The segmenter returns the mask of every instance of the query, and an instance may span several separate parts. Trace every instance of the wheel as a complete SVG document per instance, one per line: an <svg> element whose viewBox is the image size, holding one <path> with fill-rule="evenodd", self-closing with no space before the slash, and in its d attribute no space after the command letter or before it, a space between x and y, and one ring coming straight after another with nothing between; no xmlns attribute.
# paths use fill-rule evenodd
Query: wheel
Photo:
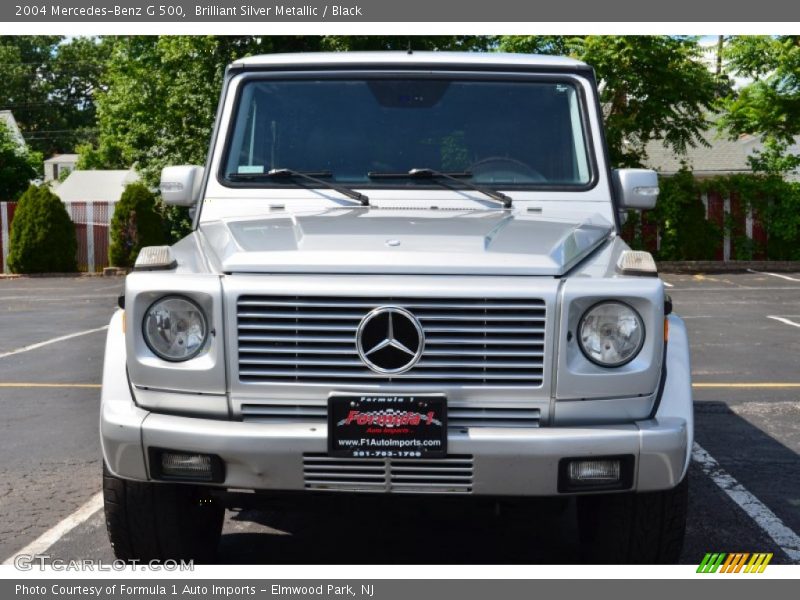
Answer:
<svg viewBox="0 0 800 600"><path fill-rule="evenodd" d="M577 499L578 524L584 558L593 564L674 564L678 561L684 541L688 503L688 474L679 485L670 490L656 492L611 494L582 496Z"/></svg>
<svg viewBox="0 0 800 600"><path fill-rule="evenodd" d="M500 156L491 156L479 160L467 167L466 171L478 175L484 172L491 171L494 176L503 175L509 178L515 178L515 176L521 175L534 182L545 182L546 178L538 171L520 160L508 157Z"/></svg>
<svg viewBox="0 0 800 600"><path fill-rule="evenodd" d="M221 534L225 509L200 486L137 482L124 480L112 475L104 463L103 476L104 510L108 535L116 557L122 560L194 560L198 562L210 562L214 559Z"/></svg>

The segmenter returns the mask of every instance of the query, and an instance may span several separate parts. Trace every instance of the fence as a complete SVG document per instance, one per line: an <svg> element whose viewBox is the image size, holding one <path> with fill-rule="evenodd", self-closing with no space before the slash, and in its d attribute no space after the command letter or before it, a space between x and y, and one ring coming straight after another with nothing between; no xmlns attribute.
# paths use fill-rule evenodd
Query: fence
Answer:
<svg viewBox="0 0 800 600"><path fill-rule="evenodd" d="M76 262L80 271L93 272L99 271L108 266L108 253L110 237L110 224L115 204L110 202L91 201L93 202L74 202L64 203L67 211L75 226L77 242ZM2 273L9 273L7 262L11 224L13 220L16 204L12 202L0 202L0 252L2 256Z"/></svg>
<svg viewBox="0 0 800 600"><path fill-rule="evenodd" d="M753 249L752 260L766 260L767 234L766 229L757 212L750 208L746 208L735 191L725 195L719 192L711 191L699 194L699 199L705 208L705 220L714 225L720 233L716 243L713 260L727 261L736 259L740 254L738 245L749 243ZM638 238L642 240L643 248L656 254L661 247L661 233L659 225L651 213L643 212L640 220L633 224L626 224L623 228L623 236L628 240Z"/></svg>

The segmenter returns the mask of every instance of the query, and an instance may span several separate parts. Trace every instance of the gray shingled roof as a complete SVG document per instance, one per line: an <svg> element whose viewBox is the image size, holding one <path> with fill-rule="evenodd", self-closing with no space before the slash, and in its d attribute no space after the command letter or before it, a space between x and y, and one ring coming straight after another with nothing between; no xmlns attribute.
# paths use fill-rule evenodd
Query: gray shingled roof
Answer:
<svg viewBox="0 0 800 600"><path fill-rule="evenodd" d="M732 140L714 130L709 130L704 136L710 147L698 145L694 148L688 147L685 155L676 155L672 149L665 147L662 140L652 140L645 146L649 158L645 161L647 167L654 169L665 175L673 174L680 170L683 161L696 176L709 176L738 173L746 173L751 171L747 158L755 151L762 148L761 140L757 136L744 135ZM795 154L800 153L800 136L788 150Z"/></svg>

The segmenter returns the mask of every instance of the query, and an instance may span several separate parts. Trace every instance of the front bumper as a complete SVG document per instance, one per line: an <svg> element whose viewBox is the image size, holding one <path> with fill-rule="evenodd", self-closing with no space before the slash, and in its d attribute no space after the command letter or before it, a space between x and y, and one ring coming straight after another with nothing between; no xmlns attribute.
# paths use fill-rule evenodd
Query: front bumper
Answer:
<svg viewBox="0 0 800 600"><path fill-rule="evenodd" d="M420 461L414 482L438 481L441 486L406 485L402 491L465 492L478 495L507 496L549 496L558 494L558 471L561 458L620 455L632 455L635 459L632 490L649 491L673 488L681 481L686 471L693 432L688 354L673 364L659 410L654 417L627 424L523 429L477 428L449 432L448 455L458 456L469 473L466 485L462 468L460 486L448 487L447 461ZM113 319L107 343L100 424L104 458L111 472L125 479L149 480L148 448L159 448L219 455L225 465L225 480L216 487L259 490L292 491L318 489L401 491L392 485L392 461L375 460L385 466L385 485L357 486L360 475L355 474L347 486L320 486L310 483L309 469L314 470L327 451L327 427L318 423L266 424L147 412L134 404L125 375L124 341L113 333L117 328Z"/></svg>
<svg viewBox="0 0 800 600"><path fill-rule="evenodd" d="M570 457L633 455L635 459L633 488L640 491L664 489L676 486L682 476L688 440L686 422L676 418L646 420L626 425L571 428L544 428L528 430L475 428L449 435L448 455L471 457L470 485L451 489L481 495L538 496L557 495L559 459ZM295 424L270 425L136 412L129 423L103 418L102 425L105 451L110 470L123 478L146 479L150 471L146 462L147 448L164 448L219 455L225 465L225 481L219 487L261 490L289 490L324 489L313 483L314 476L306 474L308 461L325 454L327 447L326 426ZM334 477L326 489L358 491L393 491L390 482L383 488L353 482L341 483L342 479ZM404 491L447 491L443 484L437 487L405 486ZM427 473L435 479L436 470Z"/></svg>

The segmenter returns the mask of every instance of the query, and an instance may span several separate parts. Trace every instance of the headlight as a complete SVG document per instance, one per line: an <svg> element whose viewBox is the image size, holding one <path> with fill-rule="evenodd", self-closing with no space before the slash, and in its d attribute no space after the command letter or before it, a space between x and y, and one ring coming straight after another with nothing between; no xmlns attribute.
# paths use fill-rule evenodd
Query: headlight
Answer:
<svg viewBox="0 0 800 600"><path fill-rule="evenodd" d="M588 359L602 367L615 367L623 365L634 359L642 348L645 334L643 322L639 314L629 305L615 301L605 301L594 305L585 312L578 325L578 340L580 348Z"/></svg>
<svg viewBox="0 0 800 600"><path fill-rule="evenodd" d="M151 351L162 359L175 362L189 360L201 351L206 341L208 328L205 315L200 307L189 299L178 296L167 296L156 301L147 310L142 324L144 339Z"/></svg>

